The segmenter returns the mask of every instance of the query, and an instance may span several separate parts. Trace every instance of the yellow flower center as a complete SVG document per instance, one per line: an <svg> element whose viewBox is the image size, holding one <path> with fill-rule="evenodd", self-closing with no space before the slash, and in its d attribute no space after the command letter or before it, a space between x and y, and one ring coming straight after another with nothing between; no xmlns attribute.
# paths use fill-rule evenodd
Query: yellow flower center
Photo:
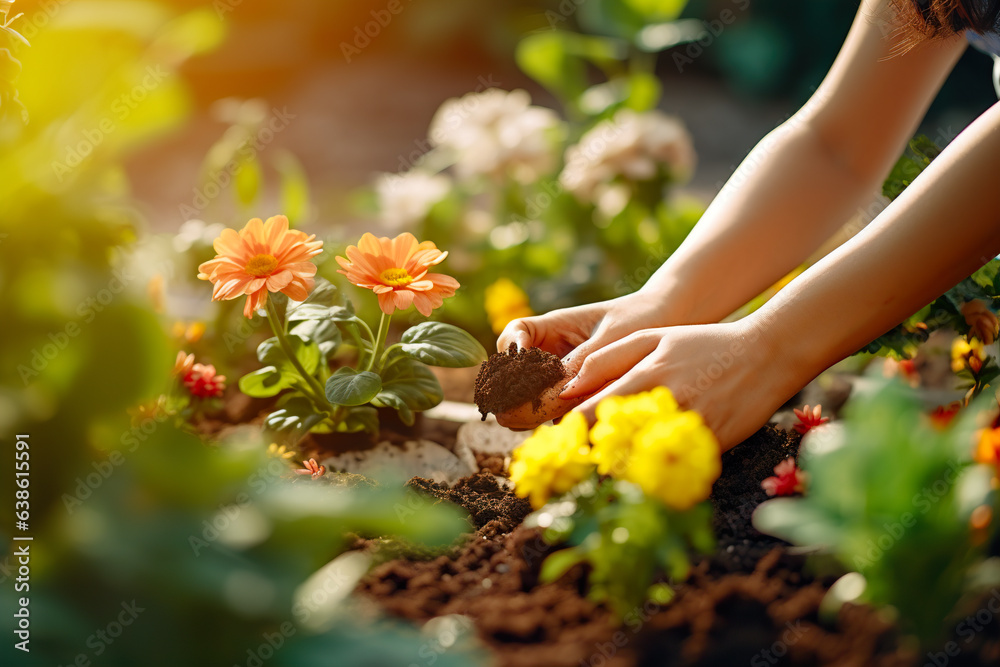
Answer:
<svg viewBox="0 0 1000 667"><path fill-rule="evenodd" d="M413 278L405 269L399 268L390 268L381 272L379 279L383 284L394 287L399 287L407 285L413 282Z"/></svg>
<svg viewBox="0 0 1000 667"><path fill-rule="evenodd" d="M251 258L247 263L245 267L246 273L252 276L259 277L270 275L274 271L278 264L277 258L269 254L258 254Z"/></svg>

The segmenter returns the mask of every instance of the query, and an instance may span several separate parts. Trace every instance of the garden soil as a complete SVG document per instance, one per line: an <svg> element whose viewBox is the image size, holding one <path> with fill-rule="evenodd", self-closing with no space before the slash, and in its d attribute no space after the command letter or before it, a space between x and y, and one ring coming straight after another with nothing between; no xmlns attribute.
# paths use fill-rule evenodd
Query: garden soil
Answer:
<svg viewBox="0 0 1000 667"><path fill-rule="evenodd" d="M489 470L466 478L450 488L416 477L408 485L434 498L454 502L468 510L476 532L446 553L420 560L413 557L388 560L375 567L359 585L357 593L374 601L390 614L419 623L444 614L461 614L473 619L478 633L501 667L581 667L789 665L920 667L942 657L950 667L1000 666L1000 625L995 615L967 642L967 635L953 637L961 652L956 656L923 656L903 641L888 618L868 606L845 605L834 620L820 613L821 599L838 574L816 572L778 540L757 533L749 522L753 509L767 497L759 486L776 465L797 452L799 437L769 425L723 457L723 472L714 489L715 527L719 545L716 555L697 561L689 581L681 585L673 602L662 607L650 603L629 612L619 624L605 608L586 599L586 569L576 565L555 582L544 584L537 578L542 561L552 551L536 530L521 525L531 507L501 486Z"/></svg>
<svg viewBox="0 0 1000 667"><path fill-rule="evenodd" d="M518 349L515 343L511 343L508 351L492 355L482 365L475 382L474 401L481 411L484 421L488 413L500 414L531 401L534 411L541 407L541 394L566 377L566 371L559 357L538 348Z"/></svg>

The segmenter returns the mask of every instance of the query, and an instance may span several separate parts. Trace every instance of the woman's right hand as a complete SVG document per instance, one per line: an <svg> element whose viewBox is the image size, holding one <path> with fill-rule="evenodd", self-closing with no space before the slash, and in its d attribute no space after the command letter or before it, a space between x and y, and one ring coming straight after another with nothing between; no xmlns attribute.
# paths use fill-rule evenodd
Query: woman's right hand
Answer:
<svg viewBox="0 0 1000 667"><path fill-rule="evenodd" d="M513 341L520 348L537 347L563 358L564 364L571 369L576 369L588 355L637 331L681 323L669 321L666 306L661 300L639 292L602 302L552 311L546 314L515 320L509 323L498 338L497 349L501 352L506 351Z"/></svg>

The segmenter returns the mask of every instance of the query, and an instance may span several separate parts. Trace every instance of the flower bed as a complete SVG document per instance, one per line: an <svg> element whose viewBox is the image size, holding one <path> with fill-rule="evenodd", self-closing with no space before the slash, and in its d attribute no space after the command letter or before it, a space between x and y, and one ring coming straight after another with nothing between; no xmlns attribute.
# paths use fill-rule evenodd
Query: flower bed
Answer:
<svg viewBox="0 0 1000 667"><path fill-rule="evenodd" d="M530 510L528 503L501 489L490 474L480 473L450 488L415 478L408 485L434 497L459 504L471 512L476 532L446 554L421 559L399 558L378 565L359 583L358 592L392 614L420 623L438 616L458 614L469 618L500 666L551 667L658 665L853 665L908 666L920 664L918 652L901 637L894 625L869 606L846 605L831 616L822 602L838 575L813 573L804 555L794 555L782 541L761 534L749 523L754 509L769 497L759 482L798 449L798 438L770 426L723 457L722 473L710 498L716 510L713 526L718 537L718 551L697 563L691 577L668 605L648 601L628 611L620 622L608 609L586 598L587 578L584 566L576 566L551 584L538 581L543 560L554 551L535 529L521 523ZM948 664L993 666L1000 655L1000 626L995 615L971 643L954 634L962 647L961 657Z"/></svg>

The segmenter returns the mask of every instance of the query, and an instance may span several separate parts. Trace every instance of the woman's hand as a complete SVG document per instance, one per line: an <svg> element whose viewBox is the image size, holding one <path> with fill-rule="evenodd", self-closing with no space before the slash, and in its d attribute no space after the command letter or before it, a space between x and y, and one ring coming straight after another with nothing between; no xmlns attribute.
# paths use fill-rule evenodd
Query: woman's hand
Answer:
<svg viewBox="0 0 1000 667"><path fill-rule="evenodd" d="M513 341L521 348L537 347L564 358L564 362L569 368L594 352L639 330L679 323L671 320L667 306L662 299L652 298L641 292L602 302L553 311L543 315L524 318L510 322L498 338L497 349L503 353Z"/></svg>
<svg viewBox="0 0 1000 667"><path fill-rule="evenodd" d="M587 356L578 374L566 387L559 398L568 399L595 394L577 408L593 422L595 408L602 399L610 395L630 395L664 385L672 390L681 407L699 412L726 450L740 443L760 428L783 403L809 380L787 365L773 352L751 318L732 323L670 327L640 330L603 347Z"/></svg>

